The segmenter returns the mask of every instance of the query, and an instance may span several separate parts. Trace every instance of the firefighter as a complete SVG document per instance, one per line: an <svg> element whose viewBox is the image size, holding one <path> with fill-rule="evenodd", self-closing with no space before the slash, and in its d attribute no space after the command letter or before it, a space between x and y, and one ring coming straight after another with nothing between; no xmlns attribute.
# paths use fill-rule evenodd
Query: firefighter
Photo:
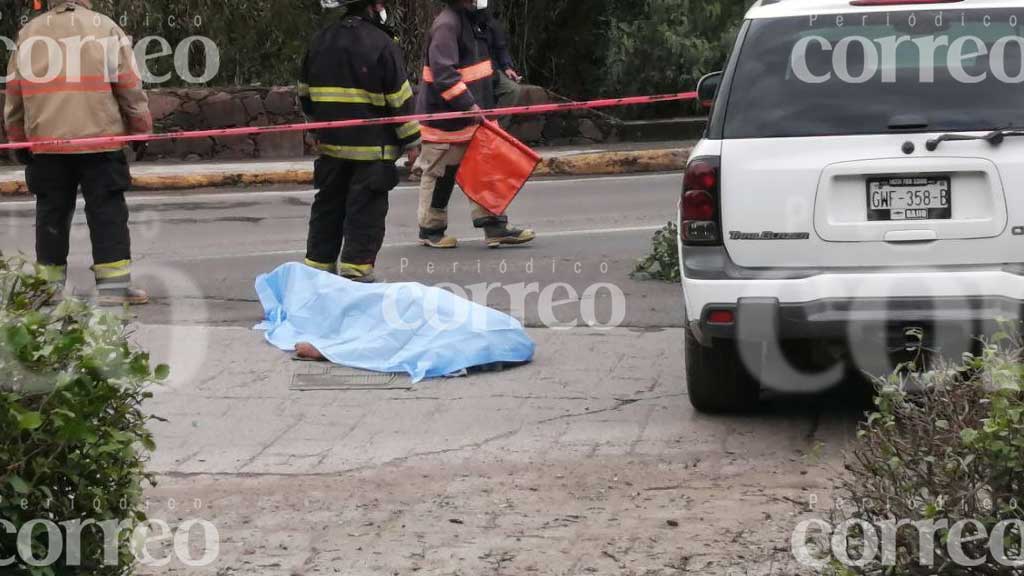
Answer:
<svg viewBox="0 0 1024 576"><path fill-rule="evenodd" d="M385 236L385 221L389 208L388 194L399 182L396 162L403 151L415 163L420 141L420 123L409 122L398 125L369 126L336 130L323 130L318 133L320 156L315 163L315 185L318 190L311 211L306 260L307 265L359 282L375 282L374 265ZM413 91L407 79L403 54L387 24L384 1L377 0L322 0L323 8L341 10L338 18L315 36L303 62L299 93L304 113L315 122L413 115L414 107Z"/></svg>
<svg viewBox="0 0 1024 576"><path fill-rule="evenodd" d="M18 35L17 48L10 58L4 115L8 139L13 142L144 134L153 131L147 96L142 88L130 39L112 19L92 11L90 0L64 0L51 3L51 9L25 25ZM26 166L26 182L36 198L36 258L44 275L62 290L66 280L71 226L79 188L84 198L86 215L91 238L98 303L103 305L146 304L149 295L131 285L131 244L128 224L129 214L124 194L132 183L126 157L120 145L64 146L46 145L18 152L17 159Z"/></svg>
<svg viewBox="0 0 1024 576"><path fill-rule="evenodd" d="M490 19L485 12L486 0L448 0L448 5L435 20L428 37L422 86L417 101L417 113L436 113L458 111L477 111L494 106L493 66L490 55L491 33L487 25ZM448 205L455 186L457 171L481 118L424 121L422 129L424 145L415 170L422 174L419 210L420 243L428 247L448 249L457 247L457 240L446 235ZM509 227L507 215L492 214L473 202L473 226L483 229L488 247L528 243L535 238L534 231Z"/></svg>

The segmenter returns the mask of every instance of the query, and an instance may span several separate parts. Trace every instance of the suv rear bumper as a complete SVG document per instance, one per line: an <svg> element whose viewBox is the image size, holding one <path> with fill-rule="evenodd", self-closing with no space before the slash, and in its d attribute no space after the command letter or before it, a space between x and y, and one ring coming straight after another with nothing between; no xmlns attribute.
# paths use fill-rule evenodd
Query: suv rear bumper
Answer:
<svg viewBox="0 0 1024 576"><path fill-rule="evenodd" d="M763 341L770 340L831 340L854 341L864 338L883 338L901 341L910 329L923 329L925 333L956 331L970 337L998 332L1000 322L1024 318L1024 300L1004 297L949 297L919 298L900 298L825 299L799 303L783 303L773 298L742 298L736 303L705 305L698 321L691 322L691 328L703 343L709 344L712 339ZM735 321L730 323L711 322L711 312L731 312Z"/></svg>
<svg viewBox="0 0 1024 576"><path fill-rule="evenodd" d="M808 339L849 340L890 336L900 338L911 328L938 328L978 335L995 332L1001 320L1019 320L1024 318L1024 264L913 269L883 268L864 269L834 268L753 269L736 266L722 247L685 248L683 252L683 283L687 317L690 329L706 346L713 339L750 340L803 340ZM712 312L731 312L735 321L723 324L709 321Z"/></svg>

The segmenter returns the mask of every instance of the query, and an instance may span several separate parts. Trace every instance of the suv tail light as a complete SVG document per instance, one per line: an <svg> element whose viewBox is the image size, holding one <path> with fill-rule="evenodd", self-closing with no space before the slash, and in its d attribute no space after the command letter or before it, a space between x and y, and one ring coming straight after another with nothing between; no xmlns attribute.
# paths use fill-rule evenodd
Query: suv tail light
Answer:
<svg viewBox="0 0 1024 576"><path fill-rule="evenodd" d="M691 160L686 170L682 195L679 206L680 216L680 232L684 245L720 245L722 241L721 235L720 200L720 159L716 157L699 157Z"/></svg>

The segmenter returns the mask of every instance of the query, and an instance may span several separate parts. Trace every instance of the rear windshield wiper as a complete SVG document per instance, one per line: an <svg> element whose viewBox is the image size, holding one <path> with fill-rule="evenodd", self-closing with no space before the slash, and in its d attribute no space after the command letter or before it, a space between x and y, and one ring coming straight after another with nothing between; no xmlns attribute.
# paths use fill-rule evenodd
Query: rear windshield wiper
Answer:
<svg viewBox="0 0 1024 576"><path fill-rule="evenodd" d="M993 145L999 145L1008 137L1024 136L1024 129L1017 129L1003 128L981 136L976 136L954 133L947 133L927 141L926 145L927 151L935 151L942 142L951 141L985 141Z"/></svg>

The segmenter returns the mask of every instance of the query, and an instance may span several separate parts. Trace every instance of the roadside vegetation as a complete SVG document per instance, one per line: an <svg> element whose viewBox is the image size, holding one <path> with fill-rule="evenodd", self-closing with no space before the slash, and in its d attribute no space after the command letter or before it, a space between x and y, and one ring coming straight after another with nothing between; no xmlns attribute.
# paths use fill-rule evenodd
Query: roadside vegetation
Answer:
<svg viewBox="0 0 1024 576"><path fill-rule="evenodd" d="M678 228L676 224L670 222L663 228L655 233L652 239L652 249L648 255L639 260L631 277L636 280L659 280L669 282L678 282L681 278L677 238L678 234Z"/></svg>
<svg viewBox="0 0 1024 576"><path fill-rule="evenodd" d="M544 86L573 99L689 90L701 75L720 68L739 21L750 2L746 0L554 0L540 3L528 0L491 0L492 7L509 29L512 55L529 82ZM93 0L97 9L115 17L136 40L155 35L165 38L173 48L192 35L209 36L220 49L221 73L212 83L219 85L292 85L297 79L298 63L313 33L325 22L319 0L284 2L277 0ZM423 40L436 12L444 5L440 0L393 0L388 7L395 17L399 38L406 51L410 72L417 78L422 67ZM0 35L14 38L20 17L29 15L30 2L16 2L0 16ZM159 75L172 70L172 58L162 58L149 62ZM202 54L197 43L193 57ZM149 51L158 52L155 42Z"/></svg>
<svg viewBox="0 0 1024 576"><path fill-rule="evenodd" d="M144 520L143 486L154 481L145 471L148 454L156 447L140 404L152 395L147 388L168 376L168 366L151 366L149 355L130 345L124 320L81 301L67 300L55 306L46 305L54 290L21 259L0 259L0 519L10 523L26 538L19 552L16 535L0 529L0 559L16 558L15 563L2 569L2 574L14 576L121 576L132 571L131 531ZM25 562L27 549L37 562L47 558L50 537L41 521L61 526L63 550L51 565L30 566ZM112 550L116 566L104 561L104 531L86 522L104 523L112 521L121 525ZM75 521L81 522L81 568L68 566L72 527Z"/></svg>
<svg viewBox="0 0 1024 576"><path fill-rule="evenodd" d="M837 576L866 575L1020 575L1024 566L1021 531L1024 526L1024 366L1021 362L1024 346L1020 337L1003 333L987 343L980 355L967 357L961 366L946 365L922 374L903 369L880 384L874 413L861 425L855 445L848 455L847 474L841 481L832 526L851 520L878 527L892 521L919 523L971 524L961 533L964 538L985 534L962 544L964 558L985 560L967 568L947 543L957 535L941 527L929 538L910 525L898 530L893 553L887 562L880 549L875 553L857 531L848 539L851 559L860 560L866 551L874 559L857 568L835 565L831 573ZM933 548L935 560L931 567L920 566L920 558L929 556ZM1011 527L999 538L999 525Z"/></svg>

